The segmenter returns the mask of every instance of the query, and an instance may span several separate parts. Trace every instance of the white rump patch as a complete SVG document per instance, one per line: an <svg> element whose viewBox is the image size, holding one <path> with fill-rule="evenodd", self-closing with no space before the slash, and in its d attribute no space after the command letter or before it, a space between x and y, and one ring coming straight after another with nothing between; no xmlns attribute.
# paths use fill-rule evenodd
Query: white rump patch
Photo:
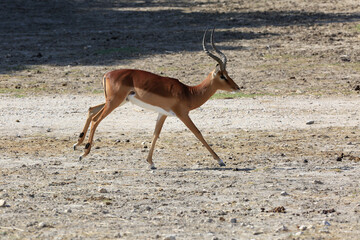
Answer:
<svg viewBox="0 0 360 240"><path fill-rule="evenodd" d="M142 108L157 112L164 115L171 116L176 116L176 114L172 111L167 111L160 107L149 104L142 101L135 97L135 94L131 94L126 98L133 104L142 107Z"/></svg>

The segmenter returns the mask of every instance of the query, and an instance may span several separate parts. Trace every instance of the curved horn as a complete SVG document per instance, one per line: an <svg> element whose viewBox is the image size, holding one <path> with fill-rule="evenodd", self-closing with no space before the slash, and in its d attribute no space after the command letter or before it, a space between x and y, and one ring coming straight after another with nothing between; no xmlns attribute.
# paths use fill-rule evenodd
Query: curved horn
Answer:
<svg viewBox="0 0 360 240"><path fill-rule="evenodd" d="M214 43L214 33L215 27L214 27L211 34L211 43L212 47L215 51L217 53L222 57L223 66L223 70L225 70L227 61L227 59L224 53L223 54L220 50L219 51L216 47Z"/></svg>
<svg viewBox="0 0 360 240"><path fill-rule="evenodd" d="M209 51L206 46L205 42L206 34L208 29L206 29L205 33L204 33L202 45L203 45L203 49L208 56L209 56L219 63L220 67L221 70L225 70L224 65L221 59L213 54L209 52ZM214 44L213 46L213 47L215 51Z"/></svg>

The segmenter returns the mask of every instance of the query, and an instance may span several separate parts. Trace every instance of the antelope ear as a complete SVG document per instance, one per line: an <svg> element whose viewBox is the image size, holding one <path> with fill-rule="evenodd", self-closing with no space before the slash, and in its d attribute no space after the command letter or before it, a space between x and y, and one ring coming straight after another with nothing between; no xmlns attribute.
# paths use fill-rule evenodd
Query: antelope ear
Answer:
<svg viewBox="0 0 360 240"><path fill-rule="evenodd" d="M214 72L213 73L213 77L215 77L221 69L220 68L219 64L217 64Z"/></svg>

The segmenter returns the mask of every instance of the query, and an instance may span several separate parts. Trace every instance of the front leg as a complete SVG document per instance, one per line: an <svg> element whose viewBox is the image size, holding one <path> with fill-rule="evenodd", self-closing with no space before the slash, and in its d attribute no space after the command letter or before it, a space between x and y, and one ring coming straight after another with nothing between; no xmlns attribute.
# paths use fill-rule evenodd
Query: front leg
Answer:
<svg viewBox="0 0 360 240"><path fill-rule="evenodd" d="M150 168L152 169L156 169L156 168L152 160L152 157L156 142L160 134L162 127L167 116L165 115L159 114L156 125L155 130L153 136L151 147L147 158L147 162L150 164Z"/></svg>
<svg viewBox="0 0 360 240"><path fill-rule="evenodd" d="M215 160L217 160L220 166L226 166L225 164L219 157L212 149L208 144L203 137L201 133L192 121L188 115L183 115L185 116L180 116L179 118L193 133L208 150L211 154Z"/></svg>

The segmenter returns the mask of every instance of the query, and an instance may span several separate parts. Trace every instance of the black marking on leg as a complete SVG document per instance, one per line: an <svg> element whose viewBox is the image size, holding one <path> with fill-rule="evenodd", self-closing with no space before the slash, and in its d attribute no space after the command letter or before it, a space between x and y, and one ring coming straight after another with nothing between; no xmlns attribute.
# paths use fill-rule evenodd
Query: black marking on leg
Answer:
<svg viewBox="0 0 360 240"><path fill-rule="evenodd" d="M82 138L84 135L83 131L81 134L80 132L79 138Z"/></svg>
<svg viewBox="0 0 360 240"><path fill-rule="evenodd" d="M88 149L90 147L90 143L87 143L85 147L85 149Z"/></svg>

